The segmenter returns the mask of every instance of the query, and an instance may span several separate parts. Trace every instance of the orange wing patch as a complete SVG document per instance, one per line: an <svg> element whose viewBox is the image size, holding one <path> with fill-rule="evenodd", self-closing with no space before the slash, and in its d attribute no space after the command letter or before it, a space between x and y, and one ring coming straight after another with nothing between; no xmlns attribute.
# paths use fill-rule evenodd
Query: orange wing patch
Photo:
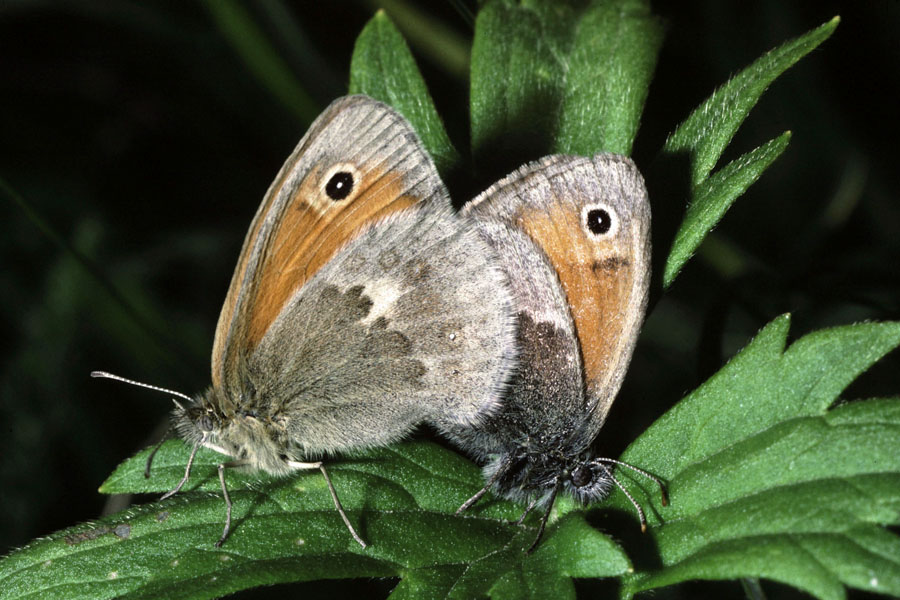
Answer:
<svg viewBox="0 0 900 600"><path fill-rule="evenodd" d="M612 240L593 241L572 232L582 232L579 213L555 202L547 208L523 210L517 217L517 224L542 247L558 275L570 306L577 334L581 344L585 375L589 387L593 388L610 374L610 366L614 363L627 321L625 317L633 287L633 266L627 258L630 248L616 248Z"/></svg>
<svg viewBox="0 0 900 600"><path fill-rule="evenodd" d="M222 308L219 317L214 339L212 357L212 383L215 388L222 388L223 366L222 362L225 358L225 347L228 342L230 330L230 324L233 319L238 297L242 287L250 257L261 227L270 210L274 199L278 197L285 182L290 176L290 170L283 169L276 183L272 185L256 215L250 229L245 237L241 252Z"/></svg>
<svg viewBox="0 0 900 600"><path fill-rule="evenodd" d="M404 188L403 174L363 169L364 175L358 183L358 193L342 201L323 201L322 170L314 170L304 180L284 207L283 214L264 251L263 261L257 271L257 280L252 283L255 304L249 317L249 328L243 342L246 348L255 348L271 324L294 293L369 223L415 204L419 199L400 195Z"/></svg>

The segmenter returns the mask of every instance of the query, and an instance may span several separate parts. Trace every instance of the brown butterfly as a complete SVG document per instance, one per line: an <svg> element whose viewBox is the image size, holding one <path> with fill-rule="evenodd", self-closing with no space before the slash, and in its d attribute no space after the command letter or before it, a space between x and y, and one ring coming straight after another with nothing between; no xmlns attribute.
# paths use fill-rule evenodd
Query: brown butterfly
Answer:
<svg viewBox="0 0 900 600"><path fill-rule="evenodd" d="M617 484L634 504L645 529L644 512L612 474L610 465L621 464L663 484L652 475L616 460L594 456L589 448L604 422L625 375L646 309L650 268L650 210L643 179L632 161L622 156L602 154L591 159L569 156L552 156L523 167L494 185L462 209L464 214L478 220L480 233L497 253L511 285L517 313L517 341L520 363L499 411L472 425L455 425L443 430L452 440L484 462L485 487L462 506L458 513L475 504L489 489L504 497L531 502L524 516L540 502L547 506L535 544L540 538L556 496L562 488L583 502L601 500Z"/></svg>
<svg viewBox="0 0 900 600"><path fill-rule="evenodd" d="M172 418L177 435L193 446L183 479L166 497L179 491L188 479L196 451L202 446L232 457L218 466L227 508L225 530L216 545L222 545L230 530L231 505L224 479L225 468L244 467L283 476L304 469L319 469L325 477L339 513L355 539L365 547L342 508L320 457L327 454L384 445L400 439L425 420L443 429L476 423L495 408L515 361L515 320L508 283L487 240L476 233L472 220L454 215L448 196L432 162L409 123L392 108L362 95L337 99L315 121L273 181L249 228L217 325L212 356L212 387L184 404L177 402Z"/></svg>

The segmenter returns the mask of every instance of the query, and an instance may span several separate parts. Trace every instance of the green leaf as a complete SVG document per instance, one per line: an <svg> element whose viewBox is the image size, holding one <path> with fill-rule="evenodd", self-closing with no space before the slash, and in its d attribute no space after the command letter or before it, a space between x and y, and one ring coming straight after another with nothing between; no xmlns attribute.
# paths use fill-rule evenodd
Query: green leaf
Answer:
<svg viewBox="0 0 900 600"><path fill-rule="evenodd" d="M454 510L482 485L479 470L459 455L430 443L406 443L331 462L329 470L348 514L370 546L364 550L353 541L335 510L323 478L315 471L281 479L229 471L227 479L234 504L234 527L223 548L215 548L225 517L215 467L223 457L205 449L198 453L190 481L182 493L43 538L0 561L0 585L7 597L128 598L149 597L208 598L257 585L353 576L400 577L397 597L575 597L572 578L623 577L625 595L693 579L766 578L784 582L822 598L841 598L845 586L891 594L900 593L900 540L880 526L900 522L900 400L863 400L828 410L849 383L900 342L900 323L867 323L814 332L785 348L789 321L787 316L775 320L725 367L656 422L622 457L667 479L672 505L660 507L655 490L621 470L620 477L648 510L652 528L642 544L658 552L660 568L635 571L621 547L590 525L570 499L556 502L545 538L532 555L524 552L535 536L536 516L520 528L509 524L523 508L494 498L458 517ZM190 450L175 439L160 448L149 480L143 476L147 450L124 462L101 487L105 493L162 492L178 484ZM617 492L607 504L631 512L628 502Z"/></svg>
<svg viewBox="0 0 900 600"><path fill-rule="evenodd" d="M513 162L543 155L552 146L564 84L565 57L569 54L576 25L576 14L570 3L525 2L521 3L498 0L484 5L477 15L472 49L470 93L471 131L473 155L477 162L501 152L516 152Z"/></svg>
<svg viewBox="0 0 900 600"><path fill-rule="evenodd" d="M840 20L837 16L827 23L765 54L726 83L696 109L675 131L667 140L662 152L668 154L690 153L691 157L691 184L696 187L704 181L716 164L738 129L769 85L781 74L831 36Z"/></svg>
<svg viewBox="0 0 900 600"><path fill-rule="evenodd" d="M848 383L900 343L900 323L866 323L813 332L784 349L790 319L784 315L771 323L726 366L657 421L621 457L667 479L672 504L662 508L650 493L646 500L664 525L652 528L662 567L652 572L636 573L625 578L628 594L693 579L767 578L787 583L821 598L842 598L844 585L889 594L900 594L900 540L878 525L900 523L900 400L859 401L828 410Z"/></svg>
<svg viewBox="0 0 900 600"><path fill-rule="evenodd" d="M663 285L666 289L673 281L683 266L690 258L707 235L723 216L737 198L746 191L786 148L790 139L790 132L786 132L780 136L733 161L699 184L692 194L693 198L673 242L663 273Z"/></svg>
<svg viewBox="0 0 900 600"><path fill-rule="evenodd" d="M368 4L379 7L385 11L416 50L429 61L457 79L464 80L468 78L470 43L469 37L458 32L456 28L447 23L426 5L419 7L407 0L370 0Z"/></svg>
<svg viewBox="0 0 900 600"><path fill-rule="evenodd" d="M575 597L571 578L624 576L632 567L620 548L585 522L583 512L559 502L546 537L533 555L523 554L535 534L534 521L522 529L507 524L522 508L495 500L460 518L452 513L482 483L471 462L428 443L406 443L333 463L331 474L351 519L372 545L364 551L349 537L332 505L324 480L315 472L280 480L229 471L228 480L235 506L234 529L221 550L212 546L222 530L224 508L216 475L217 453L200 450L186 491L170 499L137 507L92 524L71 528L22 549L0 562L0 584L12 599L39 592L44 597L143 597L206 598L257 585L347 576L401 576L397 596ZM900 323L868 323L815 332L785 348L789 319L783 316L769 325L729 364L660 419L622 457L668 479L672 505L661 508L652 492L642 499L653 521L652 538L663 567L625 576L627 595L691 579L767 578L788 583L821 598L841 598L844 586L896 594L900 591L900 542L878 525L900 523L900 400L870 400L827 409L852 380L900 342ZM181 477L189 449L179 441L169 441L159 450L150 480L142 477L147 450L124 462L101 487L108 493L162 491L172 488ZM627 503L617 494L610 503L627 509Z"/></svg>
<svg viewBox="0 0 900 600"><path fill-rule="evenodd" d="M733 161L713 176L709 175L736 132L768 86L787 69L831 36L840 21L836 17L827 23L767 53L742 71L714 93L683 122L667 140L662 151L662 158L670 159L686 153L690 158L690 197L686 214L673 242L662 276L663 288L669 287L681 269L703 240L734 202L784 150L789 139L788 132Z"/></svg>
<svg viewBox="0 0 900 600"><path fill-rule="evenodd" d="M583 13L577 28L566 71L566 82L554 152L591 156L599 152L609 152L630 155L663 38L663 28L659 20L651 14L648 3L641 0L624 0L616 2L595 2Z"/></svg>
<svg viewBox="0 0 900 600"><path fill-rule="evenodd" d="M476 160L511 154L509 160L522 162L552 152L578 153L589 157L600 151L630 152L662 37L662 29L643 0L630 0L582 2L518 2L498 0L486 4L478 14L472 51L471 90L472 147Z"/></svg>
<svg viewBox="0 0 900 600"><path fill-rule="evenodd" d="M213 598L241 589L284 582L351 577L403 577L398 593L416 595L426 590L458 598L484 594L508 573L521 573L531 590L570 586L568 576L597 577L624 573L630 565L619 547L584 522L582 513L571 513L553 522L540 549L531 556L524 553L536 535L535 518L522 528L510 524L523 508L507 502L491 501L458 518L453 512L482 485L480 471L469 461L452 452L428 443L405 443L332 463L328 468L348 516L371 546L363 550L350 536L336 512L322 476L313 471L284 479L227 471L227 480L234 507L232 532L221 549L213 547L224 526L225 507L219 488L216 466L223 457L206 449L198 452L189 482L181 493L169 499L139 506L96 522L70 528L29 545L0 561L0 586L6 599L30 597L100 598L123 597ZM155 459L150 480L142 476L148 449L123 463L100 488L107 493L163 492L174 487L182 476L190 449L178 440L164 443Z"/></svg>
<svg viewBox="0 0 900 600"><path fill-rule="evenodd" d="M364 94L388 104L396 109L410 121L442 175L458 166L459 155L450 141L409 48L402 36L384 12L379 11L369 22L357 38L351 63L349 91L354 94Z"/></svg>

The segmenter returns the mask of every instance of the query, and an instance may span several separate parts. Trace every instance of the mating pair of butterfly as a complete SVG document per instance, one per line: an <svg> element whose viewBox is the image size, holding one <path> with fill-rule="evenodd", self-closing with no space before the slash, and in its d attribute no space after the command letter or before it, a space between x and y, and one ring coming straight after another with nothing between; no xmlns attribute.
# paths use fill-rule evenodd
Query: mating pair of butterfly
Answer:
<svg viewBox="0 0 900 600"><path fill-rule="evenodd" d="M228 514L220 546L230 531L231 509L223 469L242 466L284 476L300 469L321 469L340 515L355 539L365 546L343 510L323 463L310 457L390 444L426 422L484 464L486 486L459 508L465 511L489 490L506 497L546 507L535 543L539 540L556 495L562 488L583 501L602 500L618 482L610 472L615 460L593 456L589 449L623 380L646 308L649 273L649 206L642 178L629 158L606 154L588 158L555 155L523 167L491 187L456 214L432 162L409 123L390 107L364 96L349 96L333 102L311 127L275 178L250 227L217 324L212 359L212 387L198 398L175 404L174 430L193 447L182 482L165 497L182 489L199 446L210 448L234 459L218 466ZM642 523L646 523L641 507L632 499Z"/></svg>

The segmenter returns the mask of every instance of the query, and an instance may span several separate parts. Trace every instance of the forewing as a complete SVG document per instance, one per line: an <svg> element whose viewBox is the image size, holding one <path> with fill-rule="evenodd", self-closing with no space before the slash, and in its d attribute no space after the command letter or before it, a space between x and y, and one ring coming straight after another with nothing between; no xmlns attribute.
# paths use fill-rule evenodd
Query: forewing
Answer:
<svg viewBox="0 0 900 600"><path fill-rule="evenodd" d="M364 96L350 96L336 100L316 120L285 163L266 194L249 229L218 321L212 357L212 385L223 390L222 399L230 398L241 389L238 362L252 353L291 297L330 260L341 247L375 221L420 202L449 202L446 191L431 161L408 122L390 107Z"/></svg>
<svg viewBox="0 0 900 600"><path fill-rule="evenodd" d="M649 238L650 210L643 181L633 162L623 156L599 155L591 159L557 155L526 166L496 184L463 209L465 213L477 219L500 222L529 236L557 276L556 281L548 284L546 274L528 272L523 256L528 253L526 244L518 243L506 257L515 302L537 323L554 324L553 345L571 354L573 344L580 350L581 369L567 368L540 373L557 390L585 389L586 394L577 393L575 398L555 397L556 411L581 410L590 422L589 433L597 433L626 373L646 307L649 276L650 246ZM540 337L523 343L542 344ZM570 318L571 335L564 325ZM550 286L542 293L533 289Z"/></svg>

